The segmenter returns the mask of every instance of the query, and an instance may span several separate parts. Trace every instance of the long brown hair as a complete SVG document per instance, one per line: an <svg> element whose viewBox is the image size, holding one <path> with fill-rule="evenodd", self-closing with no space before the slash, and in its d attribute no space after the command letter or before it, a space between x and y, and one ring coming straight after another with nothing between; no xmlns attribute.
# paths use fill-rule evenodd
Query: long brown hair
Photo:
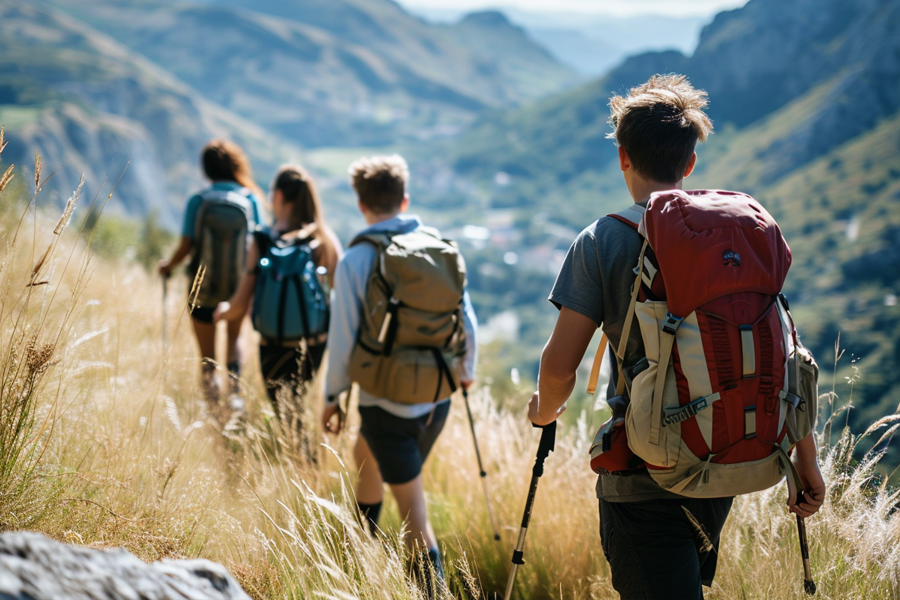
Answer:
<svg viewBox="0 0 900 600"><path fill-rule="evenodd" d="M338 259L338 252L333 241L333 234L324 221L319 196L314 181L300 165L288 164L280 167L273 180L272 190L280 190L285 203L290 207L289 224L291 230L307 229L318 242L318 263L327 268L332 274Z"/></svg>
<svg viewBox="0 0 900 600"><path fill-rule="evenodd" d="M227 181L234 182L250 190L262 200L264 195L254 179L250 162L239 146L231 141L216 138L209 141L204 147L201 153L201 164L206 175L212 182Z"/></svg>

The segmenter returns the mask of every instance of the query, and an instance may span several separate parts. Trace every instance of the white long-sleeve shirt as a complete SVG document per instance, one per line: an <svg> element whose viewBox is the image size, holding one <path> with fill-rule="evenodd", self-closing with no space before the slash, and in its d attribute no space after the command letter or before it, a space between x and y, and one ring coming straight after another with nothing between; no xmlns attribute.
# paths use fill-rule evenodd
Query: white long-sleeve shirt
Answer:
<svg viewBox="0 0 900 600"><path fill-rule="evenodd" d="M328 358L325 391L326 404L337 402L337 395L349 390L352 383L349 374L350 357L357 339L365 301L366 289L377 252L376 248L370 244L358 244L347 249L336 268L331 298L331 313L328 340ZM460 368L460 378L465 381L473 381L477 355L477 319L468 294L464 292L463 324L466 334L466 348ZM418 418L431 412L437 403L405 404L374 396L359 389L359 406L377 406L401 418ZM399 215L393 218L373 225L361 232L385 231L400 233L408 233L423 225L416 215ZM438 402L446 402L449 398Z"/></svg>

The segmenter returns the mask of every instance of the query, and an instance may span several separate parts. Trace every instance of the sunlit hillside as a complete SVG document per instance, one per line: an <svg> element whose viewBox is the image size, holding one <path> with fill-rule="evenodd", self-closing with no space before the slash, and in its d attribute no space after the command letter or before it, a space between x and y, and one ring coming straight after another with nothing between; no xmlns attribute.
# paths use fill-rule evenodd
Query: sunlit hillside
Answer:
<svg viewBox="0 0 900 600"><path fill-rule="evenodd" d="M317 447L317 460L310 465L298 453L296 436L278 425L265 401L255 362L252 332L248 330L244 347L249 418L243 431L226 432L221 425L227 415L206 405L198 388L197 361L188 324L185 281L173 281L164 305L160 282L129 259L99 259L86 250L91 231L78 231L92 199L69 203L74 215L36 212L30 194L54 169L37 165L35 178L25 179L17 166L0 183L0 336L0 527L36 530L67 542L95 547L123 546L146 560L202 556L223 563L255 598L423 598L408 572L395 508L389 504L378 539L369 538L354 511L349 447L356 429L337 439L326 439L313 429L319 397L309 397L306 418ZM502 540L493 541L465 413L458 400L426 470L427 494L440 542L449 560L450 598L493 598L504 589L538 438L522 414L531 381L495 398L482 386L473 395L472 406ZM857 465L848 458L856 439L841 433L842 415L839 409L822 455L831 491L826 507L809 522L813 569L821 598L870 600L896 598L900 585L900 516L894 511L899 495L872 477L872 461ZM518 599L615 598L599 543L597 507L586 453L592 428L604 415L572 407L541 482L515 593ZM802 573L794 523L784 507L785 489L781 487L739 499L725 530L716 582L708 599L803 598ZM874 438L898 426L892 417L871 430ZM168 347L163 345L163 317L166 325Z"/></svg>

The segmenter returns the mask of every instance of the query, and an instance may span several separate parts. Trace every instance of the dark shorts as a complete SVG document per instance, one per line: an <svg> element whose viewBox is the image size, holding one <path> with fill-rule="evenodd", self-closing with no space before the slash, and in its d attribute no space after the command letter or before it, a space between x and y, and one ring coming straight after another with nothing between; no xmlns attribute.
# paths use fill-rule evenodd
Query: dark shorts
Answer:
<svg viewBox="0 0 900 600"><path fill-rule="evenodd" d="M191 318L202 323L213 324L213 314L215 311L215 307L211 308L196 306L191 312Z"/></svg>
<svg viewBox="0 0 900 600"><path fill-rule="evenodd" d="M421 473L422 467L436 440L443 428L449 412L450 402L446 401L437 405L432 414L413 419L400 418L378 407L359 407L361 418L360 432L366 441L379 466L383 481L389 484L402 484L413 480Z"/></svg>
<svg viewBox="0 0 900 600"><path fill-rule="evenodd" d="M703 600L702 585L711 585L716 569L720 535L734 498L702 499L683 498L675 500L654 500L643 502L608 502L600 499L601 535L603 551L610 564L613 586L623 600ZM702 532L687 513L692 515Z"/></svg>
<svg viewBox="0 0 900 600"><path fill-rule="evenodd" d="M269 398L277 412L279 411L278 402L278 390L286 385L291 391L295 399L301 399L305 397L308 384L312 381L321 365L326 347L326 343L304 348L285 347L271 344L259 345L260 368Z"/></svg>

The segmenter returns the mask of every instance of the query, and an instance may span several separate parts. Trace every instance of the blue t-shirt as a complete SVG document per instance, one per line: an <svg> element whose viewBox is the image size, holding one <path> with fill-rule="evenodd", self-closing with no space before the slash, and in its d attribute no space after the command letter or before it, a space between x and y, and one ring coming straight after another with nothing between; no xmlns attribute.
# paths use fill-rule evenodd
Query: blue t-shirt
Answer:
<svg viewBox="0 0 900 600"><path fill-rule="evenodd" d="M191 197L188 201L185 211L182 229L182 236L194 240L196 228L196 218L199 208L203 201L202 192ZM245 196L251 201L253 222L249 225L251 230L257 225L261 224L262 207L260 199L248 189L248 194ZM208 189L222 191L237 191L245 188L241 185L234 182L216 182Z"/></svg>

